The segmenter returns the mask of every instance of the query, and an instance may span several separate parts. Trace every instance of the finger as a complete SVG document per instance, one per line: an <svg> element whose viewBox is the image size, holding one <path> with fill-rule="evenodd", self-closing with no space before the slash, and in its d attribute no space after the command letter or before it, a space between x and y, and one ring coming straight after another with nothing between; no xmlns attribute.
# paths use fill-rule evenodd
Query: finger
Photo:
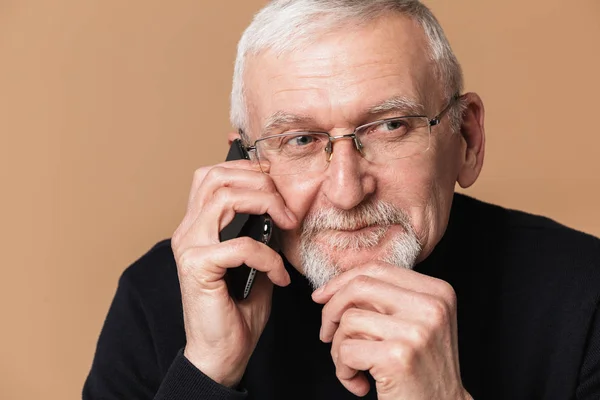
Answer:
<svg viewBox="0 0 600 400"><path fill-rule="evenodd" d="M208 173L214 168L233 169L244 169L244 170L260 172L261 168L256 161L248 160L234 160L232 161L228 161L214 165L202 167L194 171L193 177L188 199L188 205L191 203L198 192L197 190L204 181Z"/></svg>
<svg viewBox="0 0 600 400"><path fill-rule="evenodd" d="M343 314L335 334L339 332L350 338L377 340L383 340L396 338L404 332L408 327L406 322L394 316L387 315L372 311L356 308L349 308Z"/></svg>
<svg viewBox="0 0 600 400"><path fill-rule="evenodd" d="M333 340L331 353L333 361L336 367L336 376L346 389L358 396L364 396L369 392L370 386L363 372L348 365L340 355L340 345L349 339L341 332L337 332Z"/></svg>
<svg viewBox="0 0 600 400"><path fill-rule="evenodd" d="M378 393L382 394L383 392L392 390L396 385L404 385L416 378L418 363L423 363L424 361L418 359L418 356L410 346L400 341L376 341L346 338L339 345L339 349L338 362L347 368L362 371L369 371L376 382ZM435 360L443 364L444 360ZM424 375L419 377L427 379Z"/></svg>
<svg viewBox="0 0 600 400"><path fill-rule="evenodd" d="M335 277L325 285L315 291L312 296L313 300L318 303L325 304L339 290L357 277L362 275L372 277L391 284L417 292L438 296L445 300L450 306L456 303L456 297L453 288L446 282L442 280L422 274L412 270L395 266L390 264L379 262L375 262L353 268Z"/></svg>
<svg viewBox="0 0 600 400"><path fill-rule="evenodd" d="M436 336L434 332L430 331L427 326L415 321L409 321L395 316L385 315L370 311L355 308L351 308L346 311L342 317L338 328L333 336L332 345L332 349L338 350L335 343L337 338L342 338L377 341L391 343L403 343L410 346L415 349L434 349L431 346L432 340L436 340L438 345L445 343L444 336Z"/></svg>
<svg viewBox="0 0 600 400"><path fill-rule="evenodd" d="M252 289L249 294L247 298L240 302L238 306L242 311L246 310L250 313L249 316L254 316L259 313L252 314L253 309L254 311L253 303L264 304L267 297L270 298L272 293L273 287L273 283L264 272L257 272L252 285Z"/></svg>
<svg viewBox="0 0 600 400"><path fill-rule="evenodd" d="M231 222L236 213L244 213L258 215L269 214L276 226L282 229L292 229L296 224L287 213L291 213L284 204L282 197L269 193L248 189L226 187L219 189L198 215L196 219L185 234L185 238L180 241L182 246L194 247L219 242L219 233L225 226Z"/></svg>
<svg viewBox="0 0 600 400"><path fill-rule="evenodd" d="M245 317L246 321L249 321L249 326L265 326L269 315L268 313L257 312L257 305L266 305L271 304L273 289L273 283L269 279L266 274L260 272L256 274L251 291L247 298L236 303L240 311ZM263 330L256 330L254 334L258 335L254 337L253 343L257 342L262 331Z"/></svg>
<svg viewBox="0 0 600 400"><path fill-rule="evenodd" d="M194 184L196 184L195 193L191 196L188 205L188 211L193 213L201 208L206 201L211 198L220 187L235 187L252 189L279 194L271 177L261 171L260 167L246 161L242 166L244 168L232 168L241 164L239 162L230 162L234 165L228 165L228 163L216 165L207 170L198 171L198 176L194 176Z"/></svg>
<svg viewBox="0 0 600 400"><path fill-rule="evenodd" d="M209 290L222 289L225 285L223 278L227 268L236 268L243 264L265 273L272 282L280 286L287 286L290 282L290 277L284 266L281 256L266 245L248 237L241 237L211 246L189 248L176 259L181 280L193 279L194 283L202 289Z"/></svg>
<svg viewBox="0 0 600 400"><path fill-rule="evenodd" d="M400 315L405 319L418 321L432 317L433 309L439 307L444 308L439 300L429 295L408 290L368 276L358 276L337 292L331 298L323 308L322 315L321 339L325 342L330 341L340 322L342 315L350 308L359 308L374 311L381 314Z"/></svg>
<svg viewBox="0 0 600 400"><path fill-rule="evenodd" d="M358 374L352 375L351 371L370 371L377 363L381 358L382 348L385 348L383 341L377 341L358 339L354 339L345 337L338 343L336 368L337 368L341 369L340 375L337 376L345 387L347 382L351 382L355 385L362 385L362 383L358 384L352 381ZM364 380L368 387L368 381L363 374Z"/></svg>
<svg viewBox="0 0 600 400"><path fill-rule="evenodd" d="M194 221L207 200L214 196L214 192L221 187L233 186L243 188L253 188L267 192L271 192L278 196L280 196L271 178L266 174L262 172L260 168L246 160L239 160L202 168L195 171L188 201L186 213L174 236L183 236L188 231L189 227ZM295 216L290 211L290 215L295 221Z"/></svg>
<svg viewBox="0 0 600 400"><path fill-rule="evenodd" d="M344 379L338 378L344 387L349 391L358 397L362 397L366 395L370 390L370 385L363 371L358 371L352 378Z"/></svg>

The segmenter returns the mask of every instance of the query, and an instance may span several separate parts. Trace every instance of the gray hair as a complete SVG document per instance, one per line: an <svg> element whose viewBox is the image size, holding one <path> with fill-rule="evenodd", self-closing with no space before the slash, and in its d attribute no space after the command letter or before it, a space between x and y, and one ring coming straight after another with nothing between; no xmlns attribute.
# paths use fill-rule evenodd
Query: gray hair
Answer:
<svg viewBox="0 0 600 400"><path fill-rule="evenodd" d="M446 98L463 91L463 77L461 68L439 23L428 7L417 0L273 0L257 13L243 34L238 44L232 85L230 115L231 124L238 129L244 130L248 128L248 115L243 78L247 58L268 49L278 55L297 50L317 40L320 32L338 29L348 25L349 21L364 23L393 12L407 16L417 22L423 29L428 39L430 58L433 62L435 77L441 85L442 93ZM459 107L452 107L450 113L451 129L456 132L460 124L463 107L459 102Z"/></svg>

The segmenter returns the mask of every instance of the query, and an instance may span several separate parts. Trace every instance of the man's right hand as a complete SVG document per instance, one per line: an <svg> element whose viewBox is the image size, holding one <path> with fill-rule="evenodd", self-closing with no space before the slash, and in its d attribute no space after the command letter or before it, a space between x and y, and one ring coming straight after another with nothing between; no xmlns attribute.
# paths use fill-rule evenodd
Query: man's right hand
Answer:
<svg viewBox="0 0 600 400"><path fill-rule="evenodd" d="M220 243L219 232L231 222L236 212L260 215L268 212L279 229L293 229L297 224L297 219L286 206L273 181L254 164L246 160L238 160L199 169L195 172L185 217L172 236L172 248L175 256L181 288L186 339L184 356L206 375L222 385L233 387L238 384L270 314L273 283L282 286L289 284L290 278L279 255L266 245L247 237L237 238ZM266 274L257 274L252 291L248 298L238 303L230 297L224 278L227 269L237 267L244 263Z"/></svg>

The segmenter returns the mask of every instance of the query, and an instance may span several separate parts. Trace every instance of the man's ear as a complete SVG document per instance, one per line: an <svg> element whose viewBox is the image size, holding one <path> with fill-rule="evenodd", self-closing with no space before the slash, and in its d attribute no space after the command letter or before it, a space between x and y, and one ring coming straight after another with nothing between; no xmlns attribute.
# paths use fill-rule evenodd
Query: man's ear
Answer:
<svg viewBox="0 0 600 400"><path fill-rule="evenodd" d="M228 138L228 145L231 146L232 142L236 139L241 139L241 136L239 132L237 131L231 131L233 132L229 132L227 136Z"/></svg>
<svg viewBox="0 0 600 400"><path fill-rule="evenodd" d="M467 188L474 184L480 173L483 165L485 150L485 137L484 122L485 112L483 103L480 97L475 93L465 93L462 100L466 103L466 108L463 113L462 122L460 129L460 133L465 144L463 153L461 154L462 160L462 165L459 171L457 181L462 188Z"/></svg>

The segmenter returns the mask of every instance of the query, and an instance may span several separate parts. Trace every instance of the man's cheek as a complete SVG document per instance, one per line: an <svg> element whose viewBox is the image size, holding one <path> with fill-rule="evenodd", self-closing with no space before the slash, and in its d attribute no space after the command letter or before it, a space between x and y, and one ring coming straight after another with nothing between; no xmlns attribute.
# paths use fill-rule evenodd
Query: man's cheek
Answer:
<svg viewBox="0 0 600 400"><path fill-rule="evenodd" d="M387 192L382 197L402 208L412 207L417 206L427 200L430 189L435 179L430 169L424 166L416 167L400 170L396 170L397 173L389 177L388 181L383 183L383 192Z"/></svg>
<svg viewBox="0 0 600 400"><path fill-rule="evenodd" d="M278 177L274 179L277 190L283 198L286 205L294 214L300 222L295 229L286 231L281 231L279 236L281 248L287 259L294 265L300 265L300 260L299 256L300 250L300 241L302 222L308 213L317 201L321 177L302 176L302 180L297 176L293 177Z"/></svg>
<svg viewBox="0 0 600 400"><path fill-rule="evenodd" d="M436 209L435 204L436 193L438 189L435 170L432 165L423 163L419 165L415 164L405 169L389 180L385 186L389 189L383 199L392 203L397 207L407 212L410 217L412 225L420 239L427 237L432 217L431 212Z"/></svg>
<svg viewBox="0 0 600 400"><path fill-rule="evenodd" d="M282 197L286 205L294 214L300 222L304 219L316 200L320 183L319 184L320 177L302 176L278 177L273 179L277 190Z"/></svg>

